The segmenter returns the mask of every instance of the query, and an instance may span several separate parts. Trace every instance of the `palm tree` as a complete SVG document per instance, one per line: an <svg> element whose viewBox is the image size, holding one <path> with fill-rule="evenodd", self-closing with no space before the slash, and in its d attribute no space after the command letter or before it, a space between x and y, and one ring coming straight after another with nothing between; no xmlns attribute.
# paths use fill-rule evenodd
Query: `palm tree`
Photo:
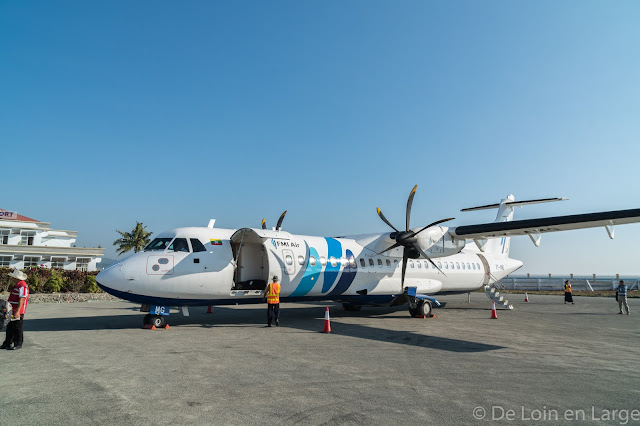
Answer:
<svg viewBox="0 0 640 426"><path fill-rule="evenodd" d="M113 242L113 246L118 246L117 254L120 255L131 250L137 252L141 250L149 243L152 232L147 231L141 222L136 222L135 228L130 232L124 232L116 230L122 237Z"/></svg>

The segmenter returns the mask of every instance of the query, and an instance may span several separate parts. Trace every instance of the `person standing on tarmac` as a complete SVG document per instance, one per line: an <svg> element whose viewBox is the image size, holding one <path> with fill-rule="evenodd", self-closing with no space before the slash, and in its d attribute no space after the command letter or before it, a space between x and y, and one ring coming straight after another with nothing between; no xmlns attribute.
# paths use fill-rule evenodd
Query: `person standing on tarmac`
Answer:
<svg viewBox="0 0 640 426"><path fill-rule="evenodd" d="M275 274L272 279L272 283L268 284L265 290L263 297L263 301L266 299L268 305L267 318L267 327L271 327L271 323L275 315L275 325L279 327L279 295L281 286L278 283L278 278Z"/></svg>
<svg viewBox="0 0 640 426"><path fill-rule="evenodd" d="M28 302L29 294L29 289L26 283L27 275L21 271L15 270L8 275L14 280L14 285L10 293L8 300L12 307L13 314L10 322L7 327L5 340L0 349L17 350L22 348L23 340L23 322Z"/></svg>
<svg viewBox="0 0 640 426"><path fill-rule="evenodd" d="M625 285L623 280L619 280L619 285L616 289L616 299L619 305L619 314L623 314L623 305L626 310L626 314L630 316L629 306L627 300L627 286Z"/></svg>
<svg viewBox="0 0 640 426"><path fill-rule="evenodd" d="M564 285L564 303L567 304L568 302L572 304L575 304L572 297L572 291L571 284L569 280L565 280Z"/></svg>

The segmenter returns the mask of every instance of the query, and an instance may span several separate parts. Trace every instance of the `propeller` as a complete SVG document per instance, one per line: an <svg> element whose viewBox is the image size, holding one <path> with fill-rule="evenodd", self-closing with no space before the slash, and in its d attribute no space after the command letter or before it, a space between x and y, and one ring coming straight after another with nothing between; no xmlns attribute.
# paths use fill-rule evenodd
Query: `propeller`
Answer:
<svg viewBox="0 0 640 426"><path fill-rule="evenodd" d="M280 230L285 216L287 213L287 211L284 211L279 218L277 222L276 229L276 230ZM262 229L267 229L265 217L264 219L263 217L261 225Z"/></svg>
<svg viewBox="0 0 640 426"><path fill-rule="evenodd" d="M396 241L392 246L377 254L381 254L399 247L404 247L403 251L402 270L401 281L403 290L407 264L409 258L416 258L423 257L427 260L437 269L444 274L444 273L428 256L417 243L417 235L430 227L434 226L447 221L453 220L454 218L441 219L430 224L416 231L410 230L410 223L411 209L415 193L417 189L417 185L415 185L408 197L406 212L406 224L405 231L400 231L390 223L378 207L377 212L382 221L384 222L395 231L388 236Z"/></svg>

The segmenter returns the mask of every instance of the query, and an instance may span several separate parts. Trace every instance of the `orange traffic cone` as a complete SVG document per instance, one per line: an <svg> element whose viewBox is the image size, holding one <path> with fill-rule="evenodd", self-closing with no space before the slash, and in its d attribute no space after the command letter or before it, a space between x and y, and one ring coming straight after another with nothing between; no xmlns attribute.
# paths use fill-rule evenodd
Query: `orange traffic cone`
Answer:
<svg viewBox="0 0 640 426"><path fill-rule="evenodd" d="M495 302L493 302L492 305L491 319L497 319L497 313L495 305Z"/></svg>
<svg viewBox="0 0 640 426"><path fill-rule="evenodd" d="M330 308L326 307L325 315L324 326L322 333L329 333L331 332L330 319L329 313L329 309Z"/></svg>
<svg viewBox="0 0 640 426"><path fill-rule="evenodd" d="M209 314L213 313L212 312L212 306L208 306L206 313Z"/></svg>
<svg viewBox="0 0 640 426"><path fill-rule="evenodd" d="M529 302L528 295L526 291L525 292L525 298L524 302Z"/></svg>

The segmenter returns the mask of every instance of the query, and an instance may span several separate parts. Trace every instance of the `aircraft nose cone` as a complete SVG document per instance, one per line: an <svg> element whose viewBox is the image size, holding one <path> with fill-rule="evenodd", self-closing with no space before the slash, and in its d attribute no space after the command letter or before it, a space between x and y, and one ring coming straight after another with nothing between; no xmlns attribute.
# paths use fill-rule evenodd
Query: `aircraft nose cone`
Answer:
<svg viewBox="0 0 640 426"><path fill-rule="evenodd" d="M124 275L123 270L122 263L119 262L111 266L98 273L96 277L96 281L99 286L100 287L107 292L111 289L118 290L121 285L123 281Z"/></svg>

